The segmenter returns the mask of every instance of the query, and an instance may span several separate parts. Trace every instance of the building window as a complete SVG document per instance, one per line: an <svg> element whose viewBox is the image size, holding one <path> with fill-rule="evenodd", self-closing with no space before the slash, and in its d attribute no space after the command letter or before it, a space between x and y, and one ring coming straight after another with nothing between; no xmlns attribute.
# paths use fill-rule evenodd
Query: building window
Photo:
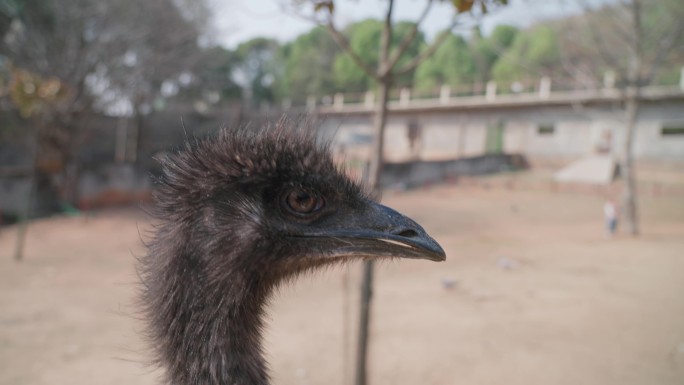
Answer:
<svg viewBox="0 0 684 385"><path fill-rule="evenodd" d="M540 135L550 135L554 134L555 130L555 128L554 124L539 124L537 128L537 133Z"/></svg>
<svg viewBox="0 0 684 385"><path fill-rule="evenodd" d="M664 124L661 128L661 136L677 136L684 137L684 123L671 123L669 124Z"/></svg>

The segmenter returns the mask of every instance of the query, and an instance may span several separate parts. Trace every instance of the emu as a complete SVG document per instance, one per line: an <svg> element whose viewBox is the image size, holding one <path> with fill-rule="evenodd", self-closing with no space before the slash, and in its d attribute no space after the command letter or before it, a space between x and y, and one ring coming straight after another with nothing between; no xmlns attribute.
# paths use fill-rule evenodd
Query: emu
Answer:
<svg viewBox="0 0 684 385"><path fill-rule="evenodd" d="M142 287L140 298L156 363L164 368L167 383L177 385L267 385L269 380L261 344L262 318L271 292L280 284L308 271L324 266L357 259L378 258L408 258L444 261L444 250L415 221L373 201L363 187L349 178L333 161L328 146L319 144L313 131L282 120L275 125L261 129L222 130L217 137L195 141L176 153L161 158L162 171L154 197L155 234L139 264Z"/></svg>

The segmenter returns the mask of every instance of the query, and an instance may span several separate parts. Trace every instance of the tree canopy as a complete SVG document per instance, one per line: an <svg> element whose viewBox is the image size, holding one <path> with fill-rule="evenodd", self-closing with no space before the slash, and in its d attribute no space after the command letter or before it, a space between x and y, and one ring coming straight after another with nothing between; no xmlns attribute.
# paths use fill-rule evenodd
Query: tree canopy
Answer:
<svg viewBox="0 0 684 385"><path fill-rule="evenodd" d="M379 46L384 22L372 19L368 19L351 25L345 29L352 49L360 55L362 59L372 67L377 67L379 59ZM348 54L341 53L336 56L334 67L335 82L337 89L355 92L366 91L373 85L372 79L360 68L354 62ZM401 66L417 55L425 41L423 34L419 32L398 61L398 66ZM410 22L400 22L395 25L391 43L391 48L396 48L412 28L414 24ZM399 86L411 86L413 78L414 70L394 80L395 84Z"/></svg>
<svg viewBox="0 0 684 385"><path fill-rule="evenodd" d="M232 75L233 81L241 86L244 91L244 101L249 105L264 102L273 102L275 98L274 85L280 69L277 59L279 45L274 39L260 38L255 38L240 44L235 51L236 62L233 68Z"/></svg>
<svg viewBox="0 0 684 385"><path fill-rule="evenodd" d="M303 102L308 95L323 95L331 92L336 89L336 79L333 69L336 57L340 54L340 50L324 27L316 27L309 31L299 36L293 41L282 46L278 58L281 62L283 70L277 84L278 88L277 93L283 99L288 98L296 102Z"/></svg>
<svg viewBox="0 0 684 385"><path fill-rule="evenodd" d="M274 39L254 38L230 49L207 44L203 28L207 15L198 4L188 0L153 0L142 3L130 0L115 0L104 3L94 0L76 0L63 4L59 1L6 0L0 11L0 34L6 74L7 63L46 79L57 79L79 96L79 103L103 109L125 97L134 105L150 108L156 99L180 98L198 100L248 102L254 106L287 100L301 105L310 94L319 97L340 92L363 92L373 87L372 79L336 44L325 27L317 26L284 44ZM465 87L474 83L482 84L490 80L506 83L548 75L585 86L600 84L604 72L611 69L624 74L628 54L614 31L619 9L610 4L590 9L588 13L540 23L521 29L501 24L485 35L477 27L468 33L448 33L444 42L417 70L406 73L393 80L394 86L414 88L422 92L435 92L439 86ZM682 15L684 6L679 0L664 0L644 6L643 28L648 43L642 47L648 62L658 63L651 76L656 83L677 82L684 57L682 34L672 37L680 40L675 49L662 53L657 48L664 43L658 39L663 29ZM343 31L351 47L371 66L377 65L383 21L368 19L348 25ZM412 59L430 43L420 31L396 64L398 68ZM395 49L415 24L401 20L395 26L390 48ZM602 34L602 46L591 39L593 34Z"/></svg>
<svg viewBox="0 0 684 385"><path fill-rule="evenodd" d="M414 84L417 89L422 90L433 90L441 85L458 86L460 85L471 84L475 81L476 73L476 64L471 49L465 39L461 36L450 34L439 49L438 48L434 55L427 59L416 71Z"/></svg>
<svg viewBox="0 0 684 385"><path fill-rule="evenodd" d="M521 78L528 74L533 74L537 77L544 75L549 75L558 68L559 56L559 52L556 31L547 25L540 25L516 35L510 46L496 62L492 69L492 78L497 81L510 82Z"/></svg>

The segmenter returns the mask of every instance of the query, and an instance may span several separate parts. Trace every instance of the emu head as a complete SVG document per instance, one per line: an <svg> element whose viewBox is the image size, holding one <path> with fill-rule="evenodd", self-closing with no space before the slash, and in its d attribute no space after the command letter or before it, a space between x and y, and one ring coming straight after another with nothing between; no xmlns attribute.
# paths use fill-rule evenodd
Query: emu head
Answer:
<svg viewBox="0 0 684 385"><path fill-rule="evenodd" d="M163 171L155 197L159 222L155 236L141 262L141 274L144 285L142 299L149 322L149 331L160 362L168 370L171 383L261 383L268 383L259 338L263 306L274 286L305 271L326 265L358 258L413 258L441 261L446 258L443 249L414 221L372 200L367 192L335 165L327 147L318 143L313 133L282 121L277 126L264 129L223 131L219 137L199 141L174 154L161 159Z"/></svg>

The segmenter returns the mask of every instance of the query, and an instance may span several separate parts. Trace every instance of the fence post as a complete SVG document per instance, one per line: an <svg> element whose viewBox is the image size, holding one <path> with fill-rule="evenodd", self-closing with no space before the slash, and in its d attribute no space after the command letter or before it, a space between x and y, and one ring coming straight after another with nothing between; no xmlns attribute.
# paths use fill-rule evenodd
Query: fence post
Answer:
<svg viewBox="0 0 684 385"><path fill-rule="evenodd" d="M440 104L447 104L450 100L451 91L450 86L446 85L442 85L440 89Z"/></svg>
<svg viewBox="0 0 684 385"><path fill-rule="evenodd" d="M292 104L292 103L291 99L287 98L283 100L281 104L281 108L284 110L288 110L291 108Z"/></svg>
<svg viewBox="0 0 684 385"><path fill-rule="evenodd" d="M488 81L486 87L486 94L485 96L487 101L491 101L495 100L497 87L496 82L492 81Z"/></svg>
<svg viewBox="0 0 684 385"><path fill-rule="evenodd" d="M344 94L340 93L337 93L334 95L333 106L335 110L340 110L343 108L344 102Z"/></svg>
<svg viewBox="0 0 684 385"><path fill-rule="evenodd" d="M364 100L364 106L367 108L372 108L374 105L374 92L372 91L368 91L365 93Z"/></svg>
<svg viewBox="0 0 684 385"><path fill-rule="evenodd" d="M551 87L551 79L547 76L545 76L540 79L539 94L540 98L544 99L548 99L550 97Z"/></svg>
<svg viewBox="0 0 684 385"><path fill-rule="evenodd" d="M615 72L611 70L604 72L603 85L604 89L613 89L615 85Z"/></svg>
<svg viewBox="0 0 684 385"><path fill-rule="evenodd" d="M126 155L128 136L128 118L124 117L119 117L117 120L116 130L115 151L115 159L114 159L116 163L124 163L126 160Z"/></svg>
<svg viewBox="0 0 684 385"><path fill-rule="evenodd" d="M410 100L410 89L406 88L402 88L400 91L400 105L402 106L406 106L409 104Z"/></svg>
<svg viewBox="0 0 684 385"><path fill-rule="evenodd" d="M679 87L680 85L680 90L684 91L684 66L682 66L680 72L680 82Z"/></svg>
<svg viewBox="0 0 684 385"><path fill-rule="evenodd" d="M308 96L307 98L306 105L306 109L309 111L313 111L316 107L316 97L314 96Z"/></svg>

